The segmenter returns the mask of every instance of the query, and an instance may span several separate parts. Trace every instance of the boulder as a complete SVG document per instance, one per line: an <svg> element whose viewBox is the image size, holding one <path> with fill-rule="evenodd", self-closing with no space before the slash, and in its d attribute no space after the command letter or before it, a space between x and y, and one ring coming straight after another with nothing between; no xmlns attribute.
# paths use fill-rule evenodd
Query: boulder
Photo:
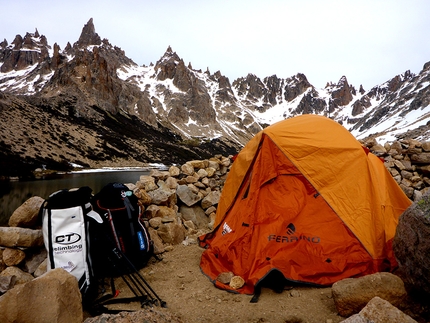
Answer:
<svg viewBox="0 0 430 323"><path fill-rule="evenodd" d="M217 191L212 191L207 195L204 197L201 203L202 208L205 209L206 209L212 206L217 205L220 199L221 193L220 191L216 190Z"/></svg>
<svg viewBox="0 0 430 323"><path fill-rule="evenodd" d="M218 186L219 184L215 178L204 178L202 181L203 184L208 187L212 189Z"/></svg>
<svg viewBox="0 0 430 323"><path fill-rule="evenodd" d="M148 192L148 194L151 198L153 204L160 205L171 206L175 205L177 201L176 194L175 190L159 188L158 189Z"/></svg>
<svg viewBox="0 0 430 323"><path fill-rule="evenodd" d="M83 320L83 316L81 296L76 278L61 268L57 268L27 283L15 287L0 297L0 322L4 323L21 322L31 323L50 322L81 323Z"/></svg>
<svg viewBox="0 0 430 323"><path fill-rule="evenodd" d="M155 182L155 179L151 176L146 175L142 175L139 180L136 184L137 187L146 191L147 192L149 192L158 188L158 187Z"/></svg>
<svg viewBox="0 0 430 323"><path fill-rule="evenodd" d="M199 169L197 172L198 178L201 179L205 177L208 177L208 172L204 169Z"/></svg>
<svg viewBox="0 0 430 323"><path fill-rule="evenodd" d="M43 239L42 230L34 230L26 228L14 227L0 227L0 246L11 247L39 247L44 245Z"/></svg>
<svg viewBox="0 0 430 323"><path fill-rule="evenodd" d="M186 163L181 166L181 170L184 174L189 175L193 175L194 173L194 166L189 163Z"/></svg>
<svg viewBox="0 0 430 323"><path fill-rule="evenodd" d="M33 274L41 264L47 257L47 252L45 248L38 250L28 255L23 267L25 271L31 274Z"/></svg>
<svg viewBox="0 0 430 323"><path fill-rule="evenodd" d="M149 222L150 227L156 230L157 229L161 226L163 222L162 221L161 217L154 217L150 219L149 218L148 224Z"/></svg>
<svg viewBox="0 0 430 323"><path fill-rule="evenodd" d="M169 189L176 190L177 186L178 186L178 182L176 178L172 177L168 177L165 182L167 188Z"/></svg>
<svg viewBox="0 0 430 323"><path fill-rule="evenodd" d="M156 169L152 169L149 175L152 177L153 177L158 180L164 180L171 176L169 171L163 171Z"/></svg>
<svg viewBox="0 0 430 323"><path fill-rule="evenodd" d="M2 251L4 250L0 249L0 272L2 271L7 267L2 258Z"/></svg>
<svg viewBox="0 0 430 323"><path fill-rule="evenodd" d="M393 243L393 250L399 265L399 268L406 285L418 290L422 291L430 295L430 256L429 258L430 250L430 191L428 191L418 200L413 203L400 217Z"/></svg>
<svg viewBox="0 0 430 323"><path fill-rule="evenodd" d="M169 219L173 221L174 220L177 218L177 214L175 210L169 207L160 205L162 206L159 206L159 210L157 214L157 217L159 217L163 220L161 221ZM168 222L170 221L166 221L164 222Z"/></svg>
<svg viewBox="0 0 430 323"><path fill-rule="evenodd" d="M162 239L163 242L169 244L174 245L179 244L185 239L186 231L185 227L180 223L176 222L178 221L172 221L174 222L162 223L160 226L157 231L158 236Z"/></svg>
<svg viewBox="0 0 430 323"><path fill-rule="evenodd" d="M203 169L209 166L209 161L207 160L191 160L193 161L188 161L187 164L189 164L193 166L193 168L198 169Z"/></svg>
<svg viewBox="0 0 430 323"><path fill-rule="evenodd" d="M177 190L176 188L176 193L181 202L188 206L191 206L195 204L201 200L201 196L197 194L193 193L193 191L186 185L178 185Z"/></svg>
<svg viewBox="0 0 430 323"><path fill-rule="evenodd" d="M142 205L147 206L151 204L152 202L152 200L150 196L144 189L136 188L134 191L134 193L139 200L142 204Z"/></svg>
<svg viewBox="0 0 430 323"><path fill-rule="evenodd" d="M42 198L37 196L33 196L27 200L20 206L14 211L10 218L8 223L10 227L22 227L29 228L34 227L37 221L38 216L39 212L41 206L45 200Z"/></svg>
<svg viewBox="0 0 430 323"><path fill-rule="evenodd" d="M39 277L46 273L47 271L47 258L45 258L42 262L36 269L34 273L33 272L34 277Z"/></svg>
<svg viewBox="0 0 430 323"><path fill-rule="evenodd" d="M199 181L199 177L196 172L195 175L189 175L185 177L185 182L189 184L193 184L198 182Z"/></svg>
<svg viewBox="0 0 430 323"><path fill-rule="evenodd" d="M151 219L155 217L157 217L157 215L160 209L160 207L154 204L152 204L148 206L144 212L145 217L149 219Z"/></svg>
<svg viewBox="0 0 430 323"><path fill-rule="evenodd" d="M347 319L342 321L341 323L367 323L371 322L380 323L390 323L394 322L399 323L416 323L418 322L395 307L389 302L379 297L373 297L367 304L358 314L353 315Z"/></svg>
<svg viewBox="0 0 430 323"><path fill-rule="evenodd" d="M417 154L412 154L410 157L411 161L416 164L430 164L430 153L419 153Z"/></svg>
<svg viewBox="0 0 430 323"><path fill-rule="evenodd" d="M18 265L24 260L26 256L25 252L19 249L11 248L6 248L3 252L3 260L7 267L8 266L16 266Z"/></svg>
<svg viewBox="0 0 430 323"><path fill-rule="evenodd" d="M12 275L13 276L0 276L0 295L11 289L15 286L16 280L16 276Z"/></svg>
<svg viewBox="0 0 430 323"><path fill-rule="evenodd" d="M215 159L210 159L212 160L209 160L208 164L208 168L212 168L216 171L219 170L220 166L220 164L219 160Z"/></svg>
<svg viewBox="0 0 430 323"><path fill-rule="evenodd" d="M34 277L30 274L25 272L19 268L15 266L10 266L3 270L0 274L0 276L6 276L4 277L11 276L15 276L16 278L16 284L23 284L33 280Z"/></svg>
<svg viewBox="0 0 430 323"><path fill-rule="evenodd" d="M155 255L161 254L161 253L165 252L165 250L162 239L158 236L157 232L154 228L150 227L148 228L148 232L150 236L153 243L153 250Z"/></svg>
<svg viewBox="0 0 430 323"><path fill-rule="evenodd" d="M214 176L214 175L216 171L216 169L212 167L209 167L205 169L206 173L207 173L207 177L211 177Z"/></svg>
<svg viewBox="0 0 430 323"><path fill-rule="evenodd" d="M179 168L175 166L171 166L169 169L170 176L174 177L179 176L180 172L180 169Z"/></svg>
<svg viewBox="0 0 430 323"><path fill-rule="evenodd" d="M209 218L205 213L203 209L199 206L193 206L189 207L185 205L181 205L179 208L179 212L181 216L184 221L192 221L196 227L197 228L206 229L208 228Z"/></svg>
<svg viewBox="0 0 430 323"><path fill-rule="evenodd" d="M381 272L357 278L350 278L344 279L333 284L332 289L332 293L334 302L339 315L346 317L357 313L362 310L371 299L377 296L386 300L395 306L399 306L403 301L407 295L403 282L399 277L387 272Z"/></svg>

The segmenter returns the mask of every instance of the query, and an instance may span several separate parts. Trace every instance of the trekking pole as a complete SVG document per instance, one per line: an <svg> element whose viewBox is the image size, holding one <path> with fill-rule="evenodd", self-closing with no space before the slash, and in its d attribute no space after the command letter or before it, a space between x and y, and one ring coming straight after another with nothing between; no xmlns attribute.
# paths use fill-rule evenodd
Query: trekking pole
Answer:
<svg viewBox="0 0 430 323"><path fill-rule="evenodd" d="M153 304L156 300L148 291L133 275L127 272L127 269L130 270L129 268L123 269L122 271L114 262L113 265L117 272L121 277L126 284L134 294L141 302L142 308L147 302L148 304L147 297L151 298ZM114 253L118 260L121 260L126 259L125 255L121 254L120 250L116 248L115 248L111 251ZM144 301L140 299L144 297L145 303ZM129 281L124 277L125 275L129 280ZM138 291L137 293L135 289L135 287ZM132 285L134 285L134 289L133 287ZM140 286L141 288L138 287Z"/></svg>
<svg viewBox="0 0 430 323"><path fill-rule="evenodd" d="M128 274L121 274L120 270L114 266L115 269L117 269L117 272L130 290L132 291L135 296L136 297L126 297L117 299L113 299L106 301L108 302L103 302L103 304L126 303L128 303L136 300L140 302L141 308L142 308L146 305L154 304L155 300L154 298L148 299L149 295L144 293ZM124 276L127 275L127 278ZM126 279L128 278L129 280ZM138 291L135 290L137 289Z"/></svg>
<svg viewBox="0 0 430 323"><path fill-rule="evenodd" d="M118 253L117 255L120 260L120 258L118 255L119 253L122 257L121 258L125 260L127 265L128 265L129 269L132 269L140 279L152 293L159 302L161 307L167 307L167 306L166 302L161 299L151 287L141 274L138 271L134 265L124 254L121 250L117 249ZM140 281L136 279L136 280L142 288L146 291L148 291L147 290ZM148 296L150 293L147 292ZM149 297L153 298L152 296Z"/></svg>

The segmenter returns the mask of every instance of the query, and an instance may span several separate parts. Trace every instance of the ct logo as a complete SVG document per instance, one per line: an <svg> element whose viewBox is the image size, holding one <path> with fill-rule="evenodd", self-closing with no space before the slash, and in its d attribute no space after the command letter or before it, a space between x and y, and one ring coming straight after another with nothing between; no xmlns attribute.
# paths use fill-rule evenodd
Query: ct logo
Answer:
<svg viewBox="0 0 430 323"><path fill-rule="evenodd" d="M81 236L79 234L75 233L67 233L63 235L59 235L55 237L55 241L56 243L66 245L75 243L81 240Z"/></svg>

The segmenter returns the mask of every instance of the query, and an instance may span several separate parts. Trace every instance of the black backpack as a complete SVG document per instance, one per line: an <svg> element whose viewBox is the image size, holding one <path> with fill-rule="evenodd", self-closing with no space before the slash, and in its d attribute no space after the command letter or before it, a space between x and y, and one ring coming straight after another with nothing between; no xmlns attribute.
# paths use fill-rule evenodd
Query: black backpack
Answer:
<svg viewBox="0 0 430 323"><path fill-rule="evenodd" d="M83 306L88 307L97 296L98 292L98 281L95 275L91 256L94 252L90 243L90 226L96 223L101 224L102 220L98 213L93 211L91 205L92 189L88 187L83 187L76 189L65 189L52 193L42 205L39 213L42 224L42 229L45 247L48 254L48 258L47 271L57 268L62 268L77 278L82 297Z"/></svg>
<svg viewBox="0 0 430 323"><path fill-rule="evenodd" d="M91 202L94 210L99 213L103 221L102 225L94 226L91 235L96 252L92 257L95 265L95 270L99 276L110 276L118 274L112 270L112 264L107 263L108 258L103 254L103 250L107 250L115 248L130 261L134 268L138 270L145 266L153 254L153 245L142 219L142 209L138 201L138 199L128 187L121 183L110 183L101 189L98 193L94 195Z"/></svg>
<svg viewBox="0 0 430 323"><path fill-rule="evenodd" d="M153 253L153 247L146 229L140 220L141 213L137 198L125 185L118 183L111 183L104 188L95 196L91 195L92 189L88 187L83 187L76 189L64 189L51 194L40 208L39 219L42 225L44 241L48 254L48 270L61 267L77 278L82 297L83 308L94 315L105 313L119 313L121 309L109 309L106 305L138 301L142 306L155 304L165 307L166 303L159 297L138 271L145 265ZM116 297L118 293L115 288L114 277L120 276L133 293L134 297L122 298ZM110 278L110 294L106 286L106 278ZM94 209L92 203L97 207L98 213Z"/></svg>

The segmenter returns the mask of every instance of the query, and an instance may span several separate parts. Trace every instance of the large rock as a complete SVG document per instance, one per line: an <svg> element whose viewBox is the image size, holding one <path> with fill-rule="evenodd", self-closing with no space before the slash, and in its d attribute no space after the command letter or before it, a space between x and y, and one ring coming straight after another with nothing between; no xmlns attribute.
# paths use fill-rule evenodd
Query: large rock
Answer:
<svg viewBox="0 0 430 323"><path fill-rule="evenodd" d="M47 258L45 258L42 262L36 269L34 273L33 272L34 277L39 277L46 273L47 271Z"/></svg>
<svg viewBox="0 0 430 323"><path fill-rule="evenodd" d="M155 190L153 190L148 192L148 194L151 198L153 204L174 207L172 206L176 204L177 201L176 192L177 191L166 188L159 188Z"/></svg>
<svg viewBox="0 0 430 323"><path fill-rule="evenodd" d="M208 224L210 220L209 218L201 207L196 205L189 207L185 205L181 205L179 209L179 211L184 221L192 221L197 228L207 229L208 228Z"/></svg>
<svg viewBox="0 0 430 323"><path fill-rule="evenodd" d="M41 264L47 257L47 252L45 248L39 250L35 250L32 254L28 254L23 267L25 271L31 274L33 274Z"/></svg>
<svg viewBox="0 0 430 323"><path fill-rule="evenodd" d="M30 274L25 272L19 268L15 266L9 266L0 273L0 276L6 277L11 276L15 276L16 278L15 284L23 284L32 281L34 277Z"/></svg>
<svg viewBox="0 0 430 323"><path fill-rule="evenodd" d="M182 202L188 206L191 206L195 204L201 200L201 196L195 193L186 185L178 185L177 190L176 188L176 193L181 202Z"/></svg>
<svg viewBox="0 0 430 323"><path fill-rule="evenodd" d="M27 200L20 206L14 211L10 218L8 223L10 227L22 227L31 228L36 224L39 212L41 206L45 200L42 198L37 196L33 196Z"/></svg>
<svg viewBox="0 0 430 323"><path fill-rule="evenodd" d="M11 289L15 286L16 280L17 279L16 276L12 275L13 276L1 276L0 274L0 295Z"/></svg>
<svg viewBox="0 0 430 323"><path fill-rule="evenodd" d="M222 192L215 190L217 191L212 191L205 197L203 199L201 203L201 206L205 209L206 209L214 205L217 205L220 199L221 193Z"/></svg>
<svg viewBox="0 0 430 323"><path fill-rule="evenodd" d="M6 267L6 265L3 260L3 250L4 249L0 248L0 272L4 270Z"/></svg>
<svg viewBox="0 0 430 323"><path fill-rule="evenodd" d="M186 230L182 223L178 223L177 221L172 221L174 222L163 223L160 226L157 231L158 236L162 239L163 242L169 244L173 245L180 244L185 238Z"/></svg>
<svg viewBox="0 0 430 323"><path fill-rule="evenodd" d="M146 175L141 175L139 180L136 184L137 187L146 191L147 192L149 192L158 188L158 187L155 182L155 180L152 176Z"/></svg>
<svg viewBox="0 0 430 323"><path fill-rule="evenodd" d="M333 284L332 289L332 293L336 308L340 315L346 317L357 313L362 310L371 299L377 296L386 300L395 306L399 306L403 301L407 295L403 282L399 277L387 272L382 272L357 278L350 278L344 279Z"/></svg>
<svg viewBox="0 0 430 323"><path fill-rule="evenodd" d="M149 227L148 230L150 236L153 244L153 250L155 255L161 254L166 251L165 250L162 239L158 236L157 232L158 231L151 227Z"/></svg>
<svg viewBox="0 0 430 323"><path fill-rule="evenodd" d="M430 294L430 215L430 191L425 194L417 201L412 204L400 217L393 243L393 250L396 258L399 264L399 268L406 285L429 294Z"/></svg>
<svg viewBox="0 0 430 323"><path fill-rule="evenodd" d="M9 247L39 247L44 245L43 239L42 230L34 230L25 228L15 227L0 227L0 246Z"/></svg>
<svg viewBox="0 0 430 323"><path fill-rule="evenodd" d="M188 163L186 163L181 166L181 170L184 174L189 175L193 175L194 173L194 166L190 164L192 163L186 162Z"/></svg>
<svg viewBox="0 0 430 323"><path fill-rule="evenodd" d="M25 252L19 249L11 248L5 248L4 252L3 253L3 259L4 263L8 266L15 266L20 264L25 258L26 257Z"/></svg>
<svg viewBox="0 0 430 323"><path fill-rule="evenodd" d="M387 301L378 297L374 297L359 313L354 315L343 321L340 323L371 323L369 322L378 323L417 323L416 321L395 307Z"/></svg>
<svg viewBox="0 0 430 323"><path fill-rule="evenodd" d="M79 323L83 322L83 313L82 309L81 296L76 278L61 268L57 268L48 272L48 273L25 284L16 286L0 297L0 322L5 323L19 322L32 323L50 322Z"/></svg>

